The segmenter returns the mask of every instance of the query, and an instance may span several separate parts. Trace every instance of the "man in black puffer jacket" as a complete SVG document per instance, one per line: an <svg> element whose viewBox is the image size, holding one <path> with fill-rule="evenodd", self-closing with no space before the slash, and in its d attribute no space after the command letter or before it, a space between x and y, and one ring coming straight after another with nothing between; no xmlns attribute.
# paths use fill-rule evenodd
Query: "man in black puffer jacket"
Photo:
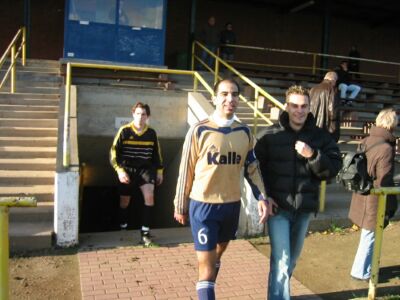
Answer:
<svg viewBox="0 0 400 300"><path fill-rule="evenodd" d="M290 279L303 246L311 215L317 212L319 203L318 199L320 181L335 177L342 165L340 152L335 142L329 133L317 127L314 118L310 112L310 99L308 90L300 86L292 86L286 92L286 110L280 115L279 124L266 129L263 133L255 148L256 157L259 161L268 199L274 205L274 215L268 219L268 230L271 246L271 262L269 278L268 299L290 300Z"/></svg>

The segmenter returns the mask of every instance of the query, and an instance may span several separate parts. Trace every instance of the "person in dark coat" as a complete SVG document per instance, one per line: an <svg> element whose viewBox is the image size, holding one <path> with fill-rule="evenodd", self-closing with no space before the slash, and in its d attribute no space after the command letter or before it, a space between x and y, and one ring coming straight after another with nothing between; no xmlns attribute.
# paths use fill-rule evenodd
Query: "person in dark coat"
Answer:
<svg viewBox="0 0 400 300"><path fill-rule="evenodd" d="M394 172L395 142L396 140L393 132L398 123L398 118L395 111L391 108L382 110L378 115L376 119L376 126L371 128L370 135L360 143L367 148L381 142L366 153L368 172L374 179L374 188L394 186L393 176ZM351 276L356 279L363 280L368 280L371 275L371 267L374 241L375 239L375 231L378 202L378 195L364 195L353 193L349 214L349 217L353 223L362 228L361 233L360 241L351 271ZM394 214L397 209L397 200L395 195L389 195L387 198L387 203L385 219L385 225L387 225L389 220Z"/></svg>
<svg viewBox="0 0 400 300"><path fill-rule="evenodd" d="M353 102L356 98L361 90L361 86L358 85L351 82L351 77L348 68L348 62L346 61L342 61L339 67L335 70L338 76L337 83L338 88L340 92L340 97L344 103L348 105L348 106L352 106Z"/></svg>
<svg viewBox="0 0 400 300"><path fill-rule="evenodd" d="M229 22L225 24L225 29L221 32L220 37L220 43L221 45L228 44L235 44L236 42L236 35L233 31L233 26L231 22ZM233 60L234 58L234 52L235 48L231 47L227 47L221 46L221 51L220 53L223 60Z"/></svg>
<svg viewBox="0 0 400 300"><path fill-rule="evenodd" d="M219 31L216 25L216 19L214 16L210 16L208 19L206 26L202 29L198 37L201 43L210 51L214 53L216 53L217 48L219 44ZM213 68L214 64L214 58L205 51L203 49L201 53L201 58L205 64L206 64L210 67ZM201 69L204 69L204 66L202 66Z"/></svg>
<svg viewBox="0 0 400 300"><path fill-rule="evenodd" d="M286 109L280 116L278 124L266 129L257 143L255 149L256 156L259 162L268 200L274 207L275 212L268 220L268 231L271 247L270 271L268 289L268 299L290 300L290 279L303 246L311 215L317 212L319 207L319 191L320 181L332 178L338 173L342 164L340 152L337 145L328 132L315 126L314 118L310 111L310 100L308 91L300 86L292 86L286 92Z"/></svg>
<svg viewBox="0 0 400 300"><path fill-rule="evenodd" d="M339 102L337 90L336 86L337 76L336 72L330 71L325 76L323 81L314 87L310 90L311 108L311 112L316 120L317 127L324 129L330 133L336 142L339 140L340 134L340 119Z"/></svg>

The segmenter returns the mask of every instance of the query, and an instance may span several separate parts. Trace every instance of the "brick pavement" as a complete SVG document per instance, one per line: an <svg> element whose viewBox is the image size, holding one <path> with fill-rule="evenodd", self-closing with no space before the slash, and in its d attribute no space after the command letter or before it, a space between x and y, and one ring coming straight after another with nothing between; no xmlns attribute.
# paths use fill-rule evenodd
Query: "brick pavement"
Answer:
<svg viewBox="0 0 400 300"><path fill-rule="evenodd" d="M91 249L81 250L78 256L80 272L82 297L83 300L117 299L196 299L195 285L197 280L197 263L192 243L164 245L158 248L146 249L140 246L123 247L108 249ZM248 242L244 240L232 241L223 257L221 269L218 278L216 288L216 299L266 299L267 276L269 267L269 260L260 253ZM294 278L292 278L292 293L295 299L320 299Z"/></svg>

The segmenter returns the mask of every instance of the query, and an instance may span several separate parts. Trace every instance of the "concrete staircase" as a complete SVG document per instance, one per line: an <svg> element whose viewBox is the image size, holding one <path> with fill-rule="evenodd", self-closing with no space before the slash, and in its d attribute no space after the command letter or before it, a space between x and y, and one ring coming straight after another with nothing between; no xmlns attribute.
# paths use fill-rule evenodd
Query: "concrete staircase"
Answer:
<svg viewBox="0 0 400 300"><path fill-rule="evenodd" d="M60 90L62 79L59 75L59 65L58 61L36 60L28 60L25 67L18 65L17 70L17 93L10 94L8 85L0 89L0 196L13 196L32 195L37 197L39 205L35 208L10 208L10 222L9 231L11 251L29 250L50 247L53 228L54 190L54 180L56 160L56 152L58 125L58 115L60 95Z"/></svg>

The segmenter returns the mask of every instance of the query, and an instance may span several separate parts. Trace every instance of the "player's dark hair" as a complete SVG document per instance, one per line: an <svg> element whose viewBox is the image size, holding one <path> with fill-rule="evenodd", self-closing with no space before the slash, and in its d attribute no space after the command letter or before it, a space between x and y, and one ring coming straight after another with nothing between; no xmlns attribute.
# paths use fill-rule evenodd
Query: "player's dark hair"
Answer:
<svg viewBox="0 0 400 300"><path fill-rule="evenodd" d="M141 108L145 109L147 116L150 116L150 109L149 105L145 104L141 102L137 102L132 108L131 110L133 114L135 112L136 108Z"/></svg>
<svg viewBox="0 0 400 300"><path fill-rule="evenodd" d="M214 91L214 95L216 95L218 91L219 85L223 82L229 82L235 85L236 85L238 91L240 94L240 87L238 83L234 80L229 78L225 79L222 79L218 81L215 83L213 91Z"/></svg>

